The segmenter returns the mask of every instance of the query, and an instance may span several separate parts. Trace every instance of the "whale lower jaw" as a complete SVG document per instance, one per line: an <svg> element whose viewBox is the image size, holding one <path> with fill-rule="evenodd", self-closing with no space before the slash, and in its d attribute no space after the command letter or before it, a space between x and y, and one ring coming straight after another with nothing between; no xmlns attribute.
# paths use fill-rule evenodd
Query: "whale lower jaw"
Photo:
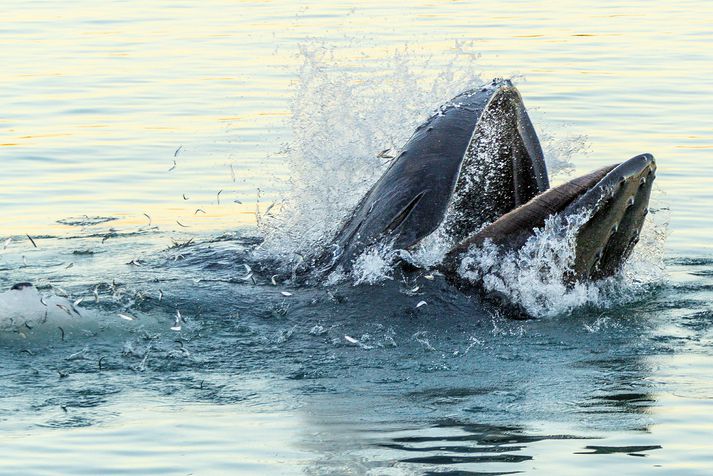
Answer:
<svg viewBox="0 0 713 476"><path fill-rule="evenodd" d="M474 235L458 243L447 255L442 266L443 273L462 287L475 285L460 279L457 272L458 264L465 253L489 241L507 250L519 249L553 215L569 216L582 215L586 217L576 232L575 256L571 277L572 281L601 279L616 274L631 253L638 240L648 209L648 205L656 170L655 158L650 154L643 154L616 165L608 166L544 192L523 205L504 215Z"/></svg>

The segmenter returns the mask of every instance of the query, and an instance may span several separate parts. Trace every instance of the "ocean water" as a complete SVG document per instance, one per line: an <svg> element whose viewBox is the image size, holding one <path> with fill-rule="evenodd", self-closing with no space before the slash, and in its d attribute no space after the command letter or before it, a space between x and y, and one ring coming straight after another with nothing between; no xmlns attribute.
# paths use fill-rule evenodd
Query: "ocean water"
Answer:
<svg viewBox="0 0 713 476"><path fill-rule="evenodd" d="M0 200L4 217L0 231L0 467L2 474L458 474L651 474L710 474L713 395L713 255L709 207L713 204L713 172L708 159L713 147L713 5L708 2L421 2L406 6L397 3L199 2L14 2L5 2L0 30L0 166ZM495 77L511 77L520 91L543 144L554 184L646 151L656 155L658 168L648 228L622 278L579 297L544 289L538 298L557 313L529 321L513 321L427 272L407 279L375 256L349 278L331 286L298 287L284 275L320 238L329 235L389 163L379 152L400 147L419 123L454 94ZM3 292L18 282L33 282L36 289ZM522 281L519 293L538 287Z"/></svg>

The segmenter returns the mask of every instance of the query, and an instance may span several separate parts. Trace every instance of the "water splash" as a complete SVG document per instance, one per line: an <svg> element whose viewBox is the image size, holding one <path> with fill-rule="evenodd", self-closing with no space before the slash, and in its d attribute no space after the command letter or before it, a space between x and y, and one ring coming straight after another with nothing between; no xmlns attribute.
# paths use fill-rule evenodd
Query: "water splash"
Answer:
<svg viewBox="0 0 713 476"><path fill-rule="evenodd" d="M269 255L282 257L283 262L292 263L295 253L304 254L324 245L334 234L346 216L383 172L416 128L445 100L482 83L477 72L477 56L468 51L468 45L456 44L450 57L434 59L406 47L385 58L370 58L366 52L358 70L345 65L351 60L339 58L337 50L319 43L309 43L300 48L302 62L291 107L292 141L286 149L287 163L290 169L289 190L283 198L282 213L264 219L259 229L266 237L263 248Z"/></svg>
<svg viewBox="0 0 713 476"><path fill-rule="evenodd" d="M28 284L19 286L5 292L0 293L0 332L14 332L25 335L36 328L45 327L51 327L56 328L57 325L72 325L80 321L85 321L89 318L84 316L85 311L80 308L79 304L52 293L42 295L34 286Z"/></svg>
<svg viewBox="0 0 713 476"><path fill-rule="evenodd" d="M370 284L374 284L388 279L392 279L392 275L394 268L394 262L397 256L397 253L390 244L378 244L364 251L355 261L351 274L354 280L354 285L358 285L363 283Z"/></svg>
<svg viewBox="0 0 713 476"><path fill-rule="evenodd" d="M641 230L639 242L622 269L623 280L631 286L643 289L667 282L668 278L664 261L665 243L668 235L671 216L666 194L658 185L654 184L653 190L649 202L649 212Z"/></svg>
<svg viewBox="0 0 713 476"><path fill-rule="evenodd" d="M638 246L617 275L601 280L570 283L573 269L577 231L590 218L586 212L566 217L558 215L549 217L543 226L519 250L504 250L488 240L482 247L471 249L462 259L458 272L461 277L483 287L485 291L504 298L509 302L523 309L527 314L538 317L551 317L569 313L584 306L606 308L634 301L651 289L665 280L663 252L668 224L668 217L647 219Z"/></svg>
<svg viewBox="0 0 713 476"><path fill-rule="evenodd" d="M545 158L551 182L556 182L559 177L565 178L571 175L575 170L574 162L572 161L573 157L585 157L589 155L590 151L590 145L587 135L573 134L568 131L566 127L558 127L556 131L548 129L539 131L539 137Z"/></svg>

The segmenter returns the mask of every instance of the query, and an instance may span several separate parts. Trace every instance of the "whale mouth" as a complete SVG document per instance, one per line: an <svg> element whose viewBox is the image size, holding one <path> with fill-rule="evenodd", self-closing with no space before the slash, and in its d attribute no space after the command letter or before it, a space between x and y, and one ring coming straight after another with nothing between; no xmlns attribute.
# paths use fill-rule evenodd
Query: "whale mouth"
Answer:
<svg viewBox="0 0 713 476"><path fill-rule="evenodd" d="M549 184L542 150L519 92L509 80L494 80L490 85L462 93L444 105L417 129L399 154L348 217L327 248L308 261L323 275L340 266L349 272L358 257L370 247L388 241L396 249L410 249L443 226L452 242L457 242L470 236L483 226L524 203L548 188Z"/></svg>
<svg viewBox="0 0 713 476"><path fill-rule="evenodd" d="M556 214L566 218L577 215L584 216L576 233L575 256L572 272L572 280L599 279L614 275L630 255L638 240L648 209L648 205L656 170L655 158L650 154L642 154L624 162L603 168L548 190L508 213L452 248L444 261L444 271L458 280L455 271L462 255L472 248L481 246L487 241L511 249L521 248L536 231L544 226L546 220Z"/></svg>
<svg viewBox="0 0 713 476"><path fill-rule="evenodd" d="M617 274L631 254L638 240L647 212L656 166L653 155L643 154L574 179L550 189L542 149L521 97L516 88L508 80L496 80L488 86L464 92L447 103L417 129L399 154L347 218L326 249L318 251L306 261L315 278L363 270L366 262L372 269L374 252L380 257L377 264L402 262L405 270L423 265L430 267L437 263L449 280L464 288L471 287L491 293L497 274L507 277L509 269L524 266L523 271L544 274L549 269L557 272L546 278L560 287L574 289L579 282L594 281ZM521 255L522 259L490 274L465 272L480 251L490 253L478 264L494 263L495 269L507 256ZM549 262L528 260L528 254L553 256ZM429 256L425 260L413 259L412 251Z"/></svg>

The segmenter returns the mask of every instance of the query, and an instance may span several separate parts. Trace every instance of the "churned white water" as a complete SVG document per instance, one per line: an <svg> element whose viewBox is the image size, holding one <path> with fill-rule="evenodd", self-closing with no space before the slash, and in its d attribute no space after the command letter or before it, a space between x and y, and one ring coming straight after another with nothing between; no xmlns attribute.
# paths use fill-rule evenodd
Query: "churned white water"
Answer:
<svg viewBox="0 0 713 476"><path fill-rule="evenodd" d="M576 237L579 229L588 219L589 215L585 212L567 217L551 216L520 249L514 250L503 249L489 241L479 248L473 247L463 257L458 272L460 276L477 286L481 284L486 292L493 293L520 307L534 317L552 317L570 313L579 307L588 305L600 308L607 308L636 300L665 279L663 259L663 252L667 223L655 223L650 219L642 230L640 244L636 249L644 250L633 253L616 276L595 281L571 281L575 256Z"/></svg>

